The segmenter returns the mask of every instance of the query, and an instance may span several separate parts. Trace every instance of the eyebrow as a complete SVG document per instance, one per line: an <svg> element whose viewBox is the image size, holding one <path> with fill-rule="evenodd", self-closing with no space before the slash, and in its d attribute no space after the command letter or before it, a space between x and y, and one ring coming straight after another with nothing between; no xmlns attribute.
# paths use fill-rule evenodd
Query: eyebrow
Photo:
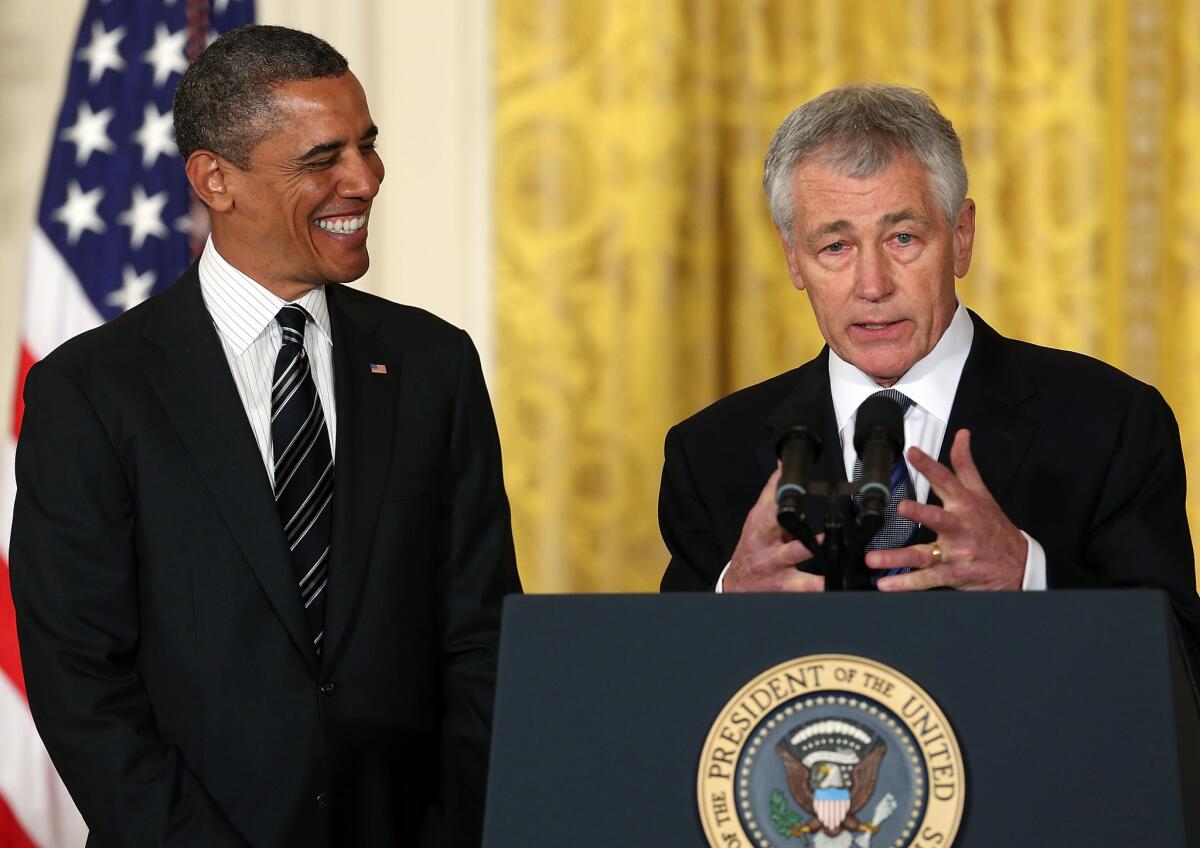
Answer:
<svg viewBox="0 0 1200 848"><path fill-rule="evenodd" d="M824 225L815 230L808 233L805 240L808 244L815 246L827 236L833 234L842 233L854 229L848 220L840 219Z"/></svg>
<svg viewBox="0 0 1200 848"><path fill-rule="evenodd" d="M854 230L853 226L847 219L839 219L823 225L807 235L805 241L815 246L827 236ZM929 226L929 218L911 209L904 209L899 211L883 214L878 220L879 226L891 226L904 221L911 221L918 225Z"/></svg>
<svg viewBox="0 0 1200 848"><path fill-rule="evenodd" d="M304 163L336 151L344 147L348 143L344 140L335 140L313 146L305 153L295 159L299 163ZM378 136L378 127L373 124L361 135L359 142L373 139Z"/></svg>
<svg viewBox="0 0 1200 848"><path fill-rule="evenodd" d="M920 225L929 225L929 218L910 209L905 209L895 212L886 214L880 217L879 222L882 225L893 225L905 221L911 221Z"/></svg>

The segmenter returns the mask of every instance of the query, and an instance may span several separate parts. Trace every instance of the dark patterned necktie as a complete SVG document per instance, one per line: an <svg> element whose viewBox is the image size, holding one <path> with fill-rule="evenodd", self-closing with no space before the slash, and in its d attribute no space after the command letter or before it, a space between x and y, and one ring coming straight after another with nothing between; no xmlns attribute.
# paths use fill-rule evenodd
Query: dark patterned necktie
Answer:
<svg viewBox="0 0 1200 848"><path fill-rule="evenodd" d="M334 468L326 423L304 345L304 332L308 313L298 305L288 304L275 316L282 330L282 346L276 359L272 388L271 430L274 458L274 494L316 652L320 653L323 634L324 606L331 538L331 508Z"/></svg>
<svg viewBox="0 0 1200 848"><path fill-rule="evenodd" d="M867 545L866 551L903 547L908 544L917 526L914 522L897 514L897 507L900 501L906 499L915 499L915 491L902 451L892 468L889 493L883 525ZM903 415L913 404L913 400L893 389L888 389L875 393L899 405ZM905 573L911 570L906 568L872 573L872 585L882 576L889 574ZM863 478L863 462L857 458L854 468L853 482L858 483ZM861 495L855 494L853 498L856 507L861 507Z"/></svg>

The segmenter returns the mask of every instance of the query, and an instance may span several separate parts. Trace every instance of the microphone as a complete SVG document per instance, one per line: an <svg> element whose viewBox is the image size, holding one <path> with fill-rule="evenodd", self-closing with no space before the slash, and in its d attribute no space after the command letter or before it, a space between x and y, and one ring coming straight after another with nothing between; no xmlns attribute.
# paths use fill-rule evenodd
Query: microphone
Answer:
<svg viewBox="0 0 1200 848"><path fill-rule="evenodd" d="M903 420L904 412L898 403L877 393L864 401L857 410L854 445L863 466L863 476L858 489L861 499L858 522L864 530L873 535L882 527L891 487L891 474L896 461L902 454L904 442Z"/></svg>
<svg viewBox="0 0 1200 848"><path fill-rule="evenodd" d="M803 404L797 407L792 424L779 428L776 439L776 452L781 462L781 474L776 490L777 522L795 538L803 539L809 536L805 515L804 500L808 493L808 485L813 466L821 452L820 418L814 405L809 404Z"/></svg>

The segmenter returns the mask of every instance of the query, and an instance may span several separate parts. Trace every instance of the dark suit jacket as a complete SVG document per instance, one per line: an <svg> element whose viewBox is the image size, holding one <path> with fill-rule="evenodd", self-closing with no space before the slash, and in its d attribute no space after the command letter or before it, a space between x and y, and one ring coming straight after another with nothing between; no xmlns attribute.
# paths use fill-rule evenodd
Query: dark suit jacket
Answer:
<svg viewBox="0 0 1200 848"><path fill-rule="evenodd" d="M48 750L91 829L90 845L134 846L479 845L501 596L519 590L496 431L476 353L466 334L428 314L341 286L328 287L338 416L332 552L323 655L313 651L267 476L193 267L170 289L108 324L69 341L31 370L25 388L26 409L17 455L18 490L11 550L11 577L30 706ZM371 373L370 363L386 364L387 374Z"/></svg>
<svg viewBox="0 0 1200 848"><path fill-rule="evenodd" d="M1048 587L1154 586L1168 591L1192 648L1200 645L1200 600L1196 594L1193 555L1186 514L1184 465L1177 426L1169 408L1157 390L1103 363L1084 356L1003 338L972 313L974 340L956 395L939 459L946 465L953 434L962 427L971 430L973 455L981 475L1006 515L1046 549ZM797 403L814 404L822 413L824 446L812 479L846 480L828 378L828 351L797 369L728 396L672 428L667 435L660 501L660 525L672 558L662 580L663 590L711 590L735 549L746 516L776 464L770 430L788 422Z"/></svg>

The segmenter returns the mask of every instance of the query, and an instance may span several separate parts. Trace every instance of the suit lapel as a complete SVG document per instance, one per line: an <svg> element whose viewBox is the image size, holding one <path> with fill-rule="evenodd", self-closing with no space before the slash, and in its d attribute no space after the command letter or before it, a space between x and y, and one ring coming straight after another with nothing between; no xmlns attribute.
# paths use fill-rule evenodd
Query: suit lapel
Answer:
<svg viewBox="0 0 1200 848"><path fill-rule="evenodd" d="M940 462L949 466L949 455L954 436L961 429L970 429L972 455L981 475L993 497L1002 505L1009 487L1037 431L1037 422L1023 415L1018 405L1034 393L1034 389L1005 347L1005 340L976 315L971 313L975 328L972 348L962 374L939 457ZM937 502L931 492L930 502Z"/></svg>
<svg viewBox="0 0 1200 848"><path fill-rule="evenodd" d="M274 609L311 669L316 673L316 659L263 460L251 430L227 360L201 294L195 264L172 287L157 299L153 314L143 334L155 348L145 359L146 374L193 460L226 525Z"/></svg>
<svg viewBox="0 0 1200 848"><path fill-rule="evenodd" d="M337 438L333 508L333 544L326 611L326 646L321 659L327 669L336 661L358 605L374 535L378 511L393 451L402 367L400 351L387 345L378 333L380 318L353 290L332 284L326 289L332 326L337 414ZM371 368L373 364L385 366L386 372Z"/></svg>

